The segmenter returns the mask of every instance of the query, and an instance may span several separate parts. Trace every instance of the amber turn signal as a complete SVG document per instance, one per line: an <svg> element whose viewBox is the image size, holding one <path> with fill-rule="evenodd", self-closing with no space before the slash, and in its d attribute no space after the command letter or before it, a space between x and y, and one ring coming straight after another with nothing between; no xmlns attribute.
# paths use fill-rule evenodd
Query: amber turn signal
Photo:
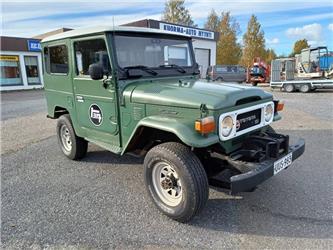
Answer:
<svg viewBox="0 0 333 250"><path fill-rule="evenodd" d="M215 121L213 116L208 116L210 117L204 117L206 118L199 119L195 121L195 130L202 134L207 134L215 131Z"/></svg>
<svg viewBox="0 0 333 250"><path fill-rule="evenodd" d="M284 102L281 102L279 101L276 108L278 112L279 111L282 111L284 108Z"/></svg>

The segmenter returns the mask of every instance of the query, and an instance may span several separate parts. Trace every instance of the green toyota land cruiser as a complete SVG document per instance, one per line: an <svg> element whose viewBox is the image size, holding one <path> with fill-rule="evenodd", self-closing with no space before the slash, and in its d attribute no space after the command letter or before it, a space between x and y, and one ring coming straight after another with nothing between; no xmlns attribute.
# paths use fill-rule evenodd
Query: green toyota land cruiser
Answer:
<svg viewBox="0 0 333 250"><path fill-rule="evenodd" d="M199 80L199 74L190 37L156 29L121 27L97 27L99 28L79 29L48 37L42 41L45 89L49 119L58 119L56 128L59 144L63 153L72 160L78 160L86 156L88 142L94 143L105 149L117 154L131 153L144 158L144 178L147 191L158 209L173 219L183 222L188 221L203 208L208 198L209 185L230 189L231 194L253 190L258 185L287 167L304 152L305 142L301 138L296 145L289 145L289 137L275 132L269 124L281 118L278 112L283 109L283 104L273 99L272 95L257 88L231 84L210 83Z"/></svg>

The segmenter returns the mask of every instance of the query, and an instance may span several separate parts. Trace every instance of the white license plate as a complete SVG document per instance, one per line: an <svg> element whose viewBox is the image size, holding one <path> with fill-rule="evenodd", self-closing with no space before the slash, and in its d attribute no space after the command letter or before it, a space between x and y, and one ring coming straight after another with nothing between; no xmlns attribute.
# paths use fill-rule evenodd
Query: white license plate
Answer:
<svg viewBox="0 0 333 250"><path fill-rule="evenodd" d="M289 166L290 164L291 166L292 160L292 152L280 159L275 162L274 163L274 175L278 173Z"/></svg>

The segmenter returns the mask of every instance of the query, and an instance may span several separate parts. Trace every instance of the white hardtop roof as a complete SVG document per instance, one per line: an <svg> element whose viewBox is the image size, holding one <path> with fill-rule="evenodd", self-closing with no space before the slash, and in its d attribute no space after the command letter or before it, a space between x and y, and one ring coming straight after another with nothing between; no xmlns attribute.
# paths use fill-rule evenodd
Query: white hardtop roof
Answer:
<svg viewBox="0 0 333 250"><path fill-rule="evenodd" d="M186 37L190 37L189 35L176 33L157 29L149 28L136 27L124 26L96 26L98 27L81 28L70 31L68 31L58 34L47 37L42 40L42 42L47 42L62 39L87 35L106 32L119 31L129 32L146 33L165 34L181 36Z"/></svg>

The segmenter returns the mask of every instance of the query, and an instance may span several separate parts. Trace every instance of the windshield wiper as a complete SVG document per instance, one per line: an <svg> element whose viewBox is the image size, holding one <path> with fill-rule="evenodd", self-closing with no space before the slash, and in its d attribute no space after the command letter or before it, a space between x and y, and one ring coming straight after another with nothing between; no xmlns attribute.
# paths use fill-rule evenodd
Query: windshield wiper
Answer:
<svg viewBox="0 0 333 250"><path fill-rule="evenodd" d="M166 65L161 65L158 67L163 68L173 68L182 73L186 73L186 70L182 67L176 64L170 64Z"/></svg>
<svg viewBox="0 0 333 250"><path fill-rule="evenodd" d="M158 74L157 72L153 70L148 68L147 66L143 65L135 65L133 66L129 66L122 68L125 69L128 74L128 70L134 69L138 69L146 72L152 75L156 76Z"/></svg>

